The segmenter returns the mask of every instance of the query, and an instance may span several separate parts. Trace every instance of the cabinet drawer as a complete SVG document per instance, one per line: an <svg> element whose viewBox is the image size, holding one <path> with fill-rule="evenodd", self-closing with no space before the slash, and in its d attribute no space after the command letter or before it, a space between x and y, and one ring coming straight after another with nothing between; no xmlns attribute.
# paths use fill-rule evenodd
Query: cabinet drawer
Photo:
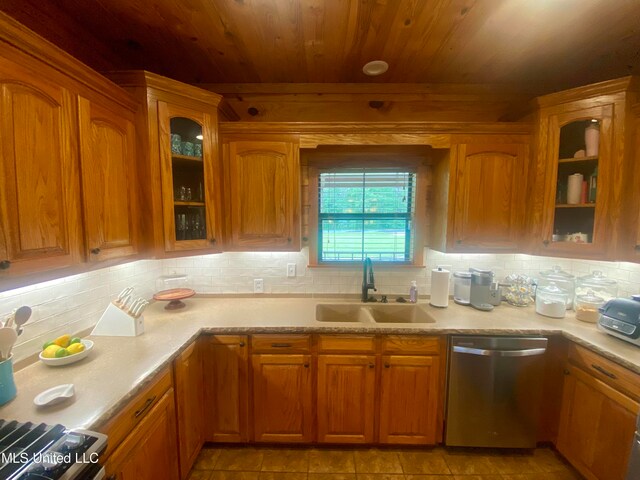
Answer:
<svg viewBox="0 0 640 480"><path fill-rule="evenodd" d="M106 459L122 441L146 416L149 412L158 402L166 391L173 386L173 382L171 370L167 368L157 375L144 390L140 392L125 406L121 409L120 413L112 418L98 430L109 437L108 447L102 457Z"/></svg>
<svg viewBox="0 0 640 480"><path fill-rule="evenodd" d="M318 352L323 353L375 353L376 342L374 336L360 336L338 335L318 335Z"/></svg>
<svg viewBox="0 0 640 480"><path fill-rule="evenodd" d="M273 335L254 335L251 339L253 353L308 353L311 349L311 335L299 335L275 334Z"/></svg>
<svg viewBox="0 0 640 480"><path fill-rule="evenodd" d="M436 355L440 353L440 337L414 336L384 336L382 342L382 353L411 354L427 354Z"/></svg>
<svg viewBox="0 0 640 480"><path fill-rule="evenodd" d="M572 344L569 350L569 358L571 362L589 372L590 374L636 400L640 400L640 375L637 374L609 360L590 350L578 345Z"/></svg>

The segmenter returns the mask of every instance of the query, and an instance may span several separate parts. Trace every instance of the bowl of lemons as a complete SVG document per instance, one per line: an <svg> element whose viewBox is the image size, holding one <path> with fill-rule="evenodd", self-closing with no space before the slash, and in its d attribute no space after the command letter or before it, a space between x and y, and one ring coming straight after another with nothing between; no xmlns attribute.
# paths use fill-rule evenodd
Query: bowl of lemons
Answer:
<svg viewBox="0 0 640 480"><path fill-rule="evenodd" d="M93 341L71 336L67 334L59 337L52 341L45 343L42 351L39 355L40 360L47 365L52 366L60 366L72 364L86 357L93 348Z"/></svg>

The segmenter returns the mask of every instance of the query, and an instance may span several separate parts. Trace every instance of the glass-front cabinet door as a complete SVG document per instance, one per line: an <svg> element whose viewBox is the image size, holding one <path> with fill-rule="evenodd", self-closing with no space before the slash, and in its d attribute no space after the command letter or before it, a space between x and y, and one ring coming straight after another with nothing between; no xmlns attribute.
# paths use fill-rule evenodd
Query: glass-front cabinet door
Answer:
<svg viewBox="0 0 640 480"><path fill-rule="evenodd" d="M545 200L546 212L543 252L572 254L577 252L581 255L598 257L604 255L607 249L607 235L610 219L606 209L609 192L606 187L610 182L612 155L612 121L613 105L606 105L549 116L549 138L547 154L549 168Z"/></svg>
<svg viewBox="0 0 640 480"><path fill-rule="evenodd" d="M219 164L216 146L217 142L215 130L212 126L213 119L210 114L159 102L158 109L160 132L159 140L160 144L165 251L207 250L219 252L219 224L217 220L219 200Z"/></svg>

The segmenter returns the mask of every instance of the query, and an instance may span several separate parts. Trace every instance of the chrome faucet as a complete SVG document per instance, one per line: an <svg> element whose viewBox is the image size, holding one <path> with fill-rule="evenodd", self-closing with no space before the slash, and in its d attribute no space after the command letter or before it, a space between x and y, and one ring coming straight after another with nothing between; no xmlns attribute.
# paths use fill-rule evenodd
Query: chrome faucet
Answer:
<svg viewBox="0 0 640 480"><path fill-rule="evenodd" d="M363 264L363 273L362 292L361 301L365 302L369 301L369 289L376 291L374 278L373 265L371 259L368 257L366 257Z"/></svg>

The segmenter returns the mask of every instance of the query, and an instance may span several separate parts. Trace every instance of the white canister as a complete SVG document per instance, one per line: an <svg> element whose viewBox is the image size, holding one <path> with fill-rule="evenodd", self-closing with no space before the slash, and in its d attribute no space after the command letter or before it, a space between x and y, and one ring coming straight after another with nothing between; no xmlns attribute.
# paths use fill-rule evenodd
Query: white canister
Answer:
<svg viewBox="0 0 640 480"><path fill-rule="evenodd" d="M585 134L586 156L597 156L599 152L599 142L600 128L598 122L592 122L585 130Z"/></svg>
<svg viewBox="0 0 640 480"><path fill-rule="evenodd" d="M437 269L433 269L431 275L431 281L430 304L436 307L448 307L450 271L438 267Z"/></svg>
<svg viewBox="0 0 640 480"><path fill-rule="evenodd" d="M577 173L575 174L569 175L568 179L567 196L567 204L580 204L581 197L583 178L584 178L582 174Z"/></svg>

